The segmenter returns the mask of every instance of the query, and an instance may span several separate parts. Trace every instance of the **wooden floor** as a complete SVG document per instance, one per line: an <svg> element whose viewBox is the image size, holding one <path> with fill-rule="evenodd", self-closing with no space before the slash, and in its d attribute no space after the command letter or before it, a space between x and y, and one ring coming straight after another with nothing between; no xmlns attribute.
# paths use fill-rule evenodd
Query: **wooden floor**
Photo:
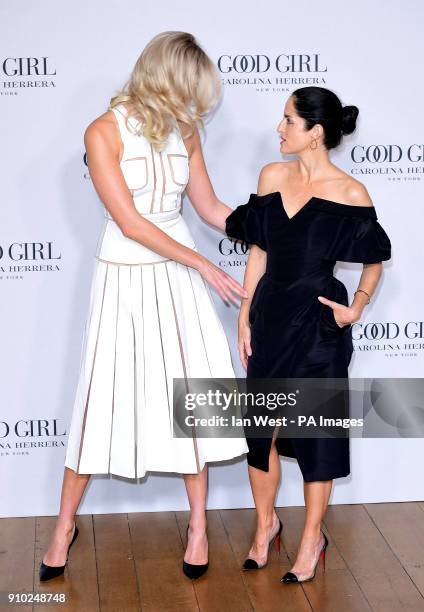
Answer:
<svg viewBox="0 0 424 612"><path fill-rule="evenodd" d="M304 612L308 611L339 612L377 611L386 612L424 612L424 502L329 506L323 527L329 539L324 576L319 566L314 580L303 585L284 585L279 582L281 575L291 567L301 532L304 514L304 507L280 508L278 513L284 525L280 559L271 551L269 566L259 571L243 573L239 570L247 552L254 528L254 511L248 510L208 511L208 528L210 547L210 569L202 578L193 583L182 574L181 567L188 516L187 512L140 513L104 515L81 515L77 517L80 534L70 553L65 575L46 583L38 582L38 567L55 523L55 517L0 519L0 591L18 590L52 593L67 593L68 604L1 606L0 610L59 610L125 612L142 610L152 612L201 610L210 612L267 611Z"/></svg>

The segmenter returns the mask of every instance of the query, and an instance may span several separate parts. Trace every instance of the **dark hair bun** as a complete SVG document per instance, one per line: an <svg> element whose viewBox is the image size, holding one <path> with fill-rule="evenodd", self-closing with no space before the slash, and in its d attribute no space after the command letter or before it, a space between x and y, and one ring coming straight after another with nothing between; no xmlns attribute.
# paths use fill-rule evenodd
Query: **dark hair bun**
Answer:
<svg viewBox="0 0 424 612"><path fill-rule="evenodd" d="M359 109L355 106L343 106L338 96L332 91L325 88L311 86L297 89L292 93L294 106L298 115L304 120L305 124L306 130L312 129L314 125L321 124L324 131L324 145L329 150L337 147L340 143L344 134L350 134L355 130Z"/></svg>
<svg viewBox="0 0 424 612"><path fill-rule="evenodd" d="M356 106L350 105L343 107L342 112L342 130L343 134L351 134L355 130L356 126L356 121L359 113L359 109Z"/></svg>

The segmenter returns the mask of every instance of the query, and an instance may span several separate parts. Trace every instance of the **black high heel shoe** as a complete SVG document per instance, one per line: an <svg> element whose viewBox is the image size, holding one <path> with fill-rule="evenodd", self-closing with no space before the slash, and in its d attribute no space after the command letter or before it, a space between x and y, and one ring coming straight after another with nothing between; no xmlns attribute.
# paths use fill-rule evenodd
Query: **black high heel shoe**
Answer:
<svg viewBox="0 0 424 612"><path fill-rule="evenodd" d="M279 518L279 528L276 534L270 539L268 547L268 551L272 544L274 543L279 556L280 555L281 539L281 533L283 528L283 524ZM243 562L242 570L247 571L245 570L261 569L267 565L267 561L263 564L258 564L258 562L252 558L248 558Z"/></svg>
<svg viewBox="0 0 424 612"><path fill-rule="evenodd" d="M321 531L324 537L324 543L321 549L314 567L314 570L312 575L302 580L300 580L296 574L292 572L288 572L282 577L280 581L287 584L292 583L297 583L309 581L315 577L316 569L319 560L321 557L322 564L322 568L323 574L325 571L325 559L326 549L328 545L328 540L324 532Z"/></svg>
<svg viewBox="0 0 424 612"><path fill-rule="evenodd" d="M47 565L42 561L40 565L39 573L39 577L40 581L46 581L54 578L64 573L64 570L67 564L69 551L72 545L78 536L79 530L75 522L74 534L71 541L68 547L66 561L64 565L60 566L51 566Z"/></svg>
<svg viewBox="0 0 424 612"><path fill-rule="evenodd" d="M206 564L190 564L183 560L183 571L186 576L192 580L196 580L201 576L208 570L209 565L208 561ZM188 532L189 526L187 526L186 535L188 540Z"/></svg>

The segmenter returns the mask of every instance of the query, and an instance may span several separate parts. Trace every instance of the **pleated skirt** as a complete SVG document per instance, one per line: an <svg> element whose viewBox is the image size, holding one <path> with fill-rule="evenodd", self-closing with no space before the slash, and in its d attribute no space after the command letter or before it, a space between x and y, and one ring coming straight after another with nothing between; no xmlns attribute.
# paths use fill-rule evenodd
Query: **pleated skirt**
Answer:
<svg viewBox="0 0 424 612"><path fill-rule="evenodd" d="M172 400L173 378L231 378L235 376L228 341L214 305L210 289L197 270L171 260L147 264L119 264L107 262L95 258L88 314L82 344L79 377L68 437L65 465L80 474L113 474L129 478L141 478L148 472L198 473L207 462L221 461L242 455L249 450L244 438L173 438L173 411Z"/></svg>

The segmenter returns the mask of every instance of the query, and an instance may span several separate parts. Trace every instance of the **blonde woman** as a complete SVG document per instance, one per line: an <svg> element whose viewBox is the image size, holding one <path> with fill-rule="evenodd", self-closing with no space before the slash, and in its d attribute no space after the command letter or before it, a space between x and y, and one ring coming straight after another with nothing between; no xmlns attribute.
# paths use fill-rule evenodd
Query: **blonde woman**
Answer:
<svg viewBox="0 0 424 612"><path fill-rule="evenodd" d="M172 436L172 378L199 377L234 377L227 339L213 303L208 282L226 302L248 295L238 283L199 253L181 213L181 197L185 190L196 210L204 220L222 230L231 209L218 199L210 182L204 163L198 129L204 117L218 102L220 90L219 78L213 64L191 34L180 32L164 32L153 38L140 55L124 89L110 101L110 109L92 122L85 131L85 142L91 179L105 208L105 224L97 249L88 314L81 356L81 367L69 434L59 515L54 534L40 567L40 580L48 580L63 573L70 547L78 535L75 515L91 474L113 474L128 478L140 478L150 471L183 473L191 511L183 570L188 577L197 578L208 569L208 549L206 527L207 462L230 459L248 451L245 439L179 439Z"/></svg>

